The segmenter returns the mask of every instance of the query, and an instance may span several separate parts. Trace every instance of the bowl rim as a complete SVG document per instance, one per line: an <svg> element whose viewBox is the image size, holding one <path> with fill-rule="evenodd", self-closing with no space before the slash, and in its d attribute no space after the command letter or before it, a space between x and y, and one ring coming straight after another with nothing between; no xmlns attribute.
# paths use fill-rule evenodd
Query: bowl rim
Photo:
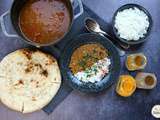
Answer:
<svg viewBox="0 0 160 120"><path fill-rule="evenodd" d="M149 13L147 9L140 5L136 4L128 3L130 4L126 4L118 8L114 14L112 18L112 26L113 32L116 37L120 42L125 43L129 45L136 45L144 42L148 39L146 39L150 34L152 29L153 23L152 17L150 13ZM117 29L114 27L115 23L115 18L117 14L119 11L123 11L124 9L133 8L135 7L142 11L148 16L149 22L149 26L147 30L147 32L148 33L144 34L144 37L139 39L140 40L134 41L135 40L128 41L125 39L121 38L117 32Z"/></svg>
<svg viewBox="0 0 160 120"><path fill-rule="evenodd" d="M83 33L74 38L64 49L62 54L60 58L60 67L62 74L62 75L65 80L64 82L68 82L66 83L72 88L81 92L90 93L95 93L100 92L109 87L114 83L115 83L118 78L120 74L121 66L120 57L118 53L118 52L113 44L106 38L97 34L93 33ZM93 84L87 88L86 89L87 83L79 86L76 82L72 82L76 79L77 82L77 80L74 76L69 68L69 62L74 51L79 47L86 44L90 44L94 43L99 44L103 46L107 49L106 46L113 45L108 49L112 50L110 51L112 55L111 56L111 60L115 60L111 62L114 63L110 66L112 66L111 68L112 72L111 72L102 79L104 79L101 83L97 83L95 84L99 87L96 88L95 89ZM89 36L97 37L95 38L100 37L98 38L103 40L91 40L87 41L84 39L81 40L79 39L83 37L86 38L86 36L91 37ZM107 39L107 41L105 40L103 39ZM83 42L80 42L81 41ZM109 45L106 45L107 44ZM115 56L116 55L118 56ZM100 84L102 85L99 85Z"/></svg>

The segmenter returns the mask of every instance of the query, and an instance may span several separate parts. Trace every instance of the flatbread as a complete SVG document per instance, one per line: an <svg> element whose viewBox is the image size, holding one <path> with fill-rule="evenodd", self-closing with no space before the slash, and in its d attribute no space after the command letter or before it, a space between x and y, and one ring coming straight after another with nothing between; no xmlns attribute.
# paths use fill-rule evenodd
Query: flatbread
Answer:
<svg viewBox="0 0 160 120"><path fill-rule="evenodd" d="M49 55L37 50L33 51L28 49L21 49L7 55L1 62L0 65L0 96L1 102L10 108L14 110L19 111L23 113L29 113L34 111L39 110L49 103L56 94L61 84L61 77L59 68L56 59Z"/></svg>

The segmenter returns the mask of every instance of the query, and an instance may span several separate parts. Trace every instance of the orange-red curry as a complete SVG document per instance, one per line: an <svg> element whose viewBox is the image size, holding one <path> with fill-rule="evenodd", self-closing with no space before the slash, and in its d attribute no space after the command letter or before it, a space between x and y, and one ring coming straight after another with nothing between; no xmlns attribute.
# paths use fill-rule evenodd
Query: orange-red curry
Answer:
<svg viewBox="0 0 160 120"><path fill-rule="evenodd" d="M69 66L71 70L74 74L87 69L88 68L89 68L95 63L99 60L104 59L102 58L108 57L108 50L103 47L102 45L93 43L91 44L86 44L81 46L74 51L71 57L71 60Z"/></svg>
<svg viewBox="0 0 160 120"><path fill-rule="evenodd" d="M20 13L19 22L19 23L21 30L26 37L32 41L36 43L45 44L53 42L60 38L67 32L70 25L70 15L69 11L65 2L65 0L28 0L25 4Z"/></svg>

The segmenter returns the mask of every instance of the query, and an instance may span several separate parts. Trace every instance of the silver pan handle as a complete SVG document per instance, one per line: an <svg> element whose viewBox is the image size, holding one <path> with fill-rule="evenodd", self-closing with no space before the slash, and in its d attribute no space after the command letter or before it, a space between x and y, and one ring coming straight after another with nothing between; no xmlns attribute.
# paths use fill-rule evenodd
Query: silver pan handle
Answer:
<svg viewBox="0 0 160 120"><path fill-rule="evenodd" d="M2 30L2 32L3 32L5 36L10 37L18 37L18 35L14 34L12 34L8 33L6 29L5 20L4 21L5 17L6 16L10 14L10 13L9 9L7 12L3 13L0 17L0 22Z"/></svg>
<svg viewBox="0 0 160 120"><path fill-rule="evenodd" d="M71 1L73 5L74 9L78 7L79 7L79 14L78 12L75 16L74 14L74 19L76 19L81 15L82 15L84 11L82 1L80 0L71 0Z"/></svg>

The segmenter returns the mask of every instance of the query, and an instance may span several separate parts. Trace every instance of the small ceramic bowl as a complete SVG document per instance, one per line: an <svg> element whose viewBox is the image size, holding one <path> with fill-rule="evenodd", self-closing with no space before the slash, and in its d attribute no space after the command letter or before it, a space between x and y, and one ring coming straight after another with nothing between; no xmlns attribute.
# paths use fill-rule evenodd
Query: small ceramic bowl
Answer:
<svg viewBox="0 0 160 120"><path fill-rule="evenodd" d="M120 42L125 43L129 45L134 45L142 43L146 41L147 36L149 36L152 26L153 22L152 23L152 18L149 12L143 7L139 5L135 4L127 4L125 5L124 5L119 8L118 9L115 13L112 20L112 24L113 32L116 37ZM144 37L139 39L140 40L135 41L133 40L129 41L120 37L118 33L116 28L114 27L115 23L115 17L116 17L118 12L125 10L125 9L134 8L135 7L142 11L147 15L149 19L149 24L150 22L146 35L145 33Z"/></svg>
<svg viewBox="0 0 160 120"><path fill-rule="evenodd" d="M151 73L148 73L140 72L136 75L135 79L136 79L137 88L144 89L152 89L156 86L157 82L157 79L155 74Z"/></svg>
<svg viewBox="0 0 160 120"><path fill-rule="evenodd" d="M147 60L146 56L142 53L135 53L137 54L132 54L128 55L125 63L126 66L129 71L141 70L145 68L147 64Z"/></svg>

